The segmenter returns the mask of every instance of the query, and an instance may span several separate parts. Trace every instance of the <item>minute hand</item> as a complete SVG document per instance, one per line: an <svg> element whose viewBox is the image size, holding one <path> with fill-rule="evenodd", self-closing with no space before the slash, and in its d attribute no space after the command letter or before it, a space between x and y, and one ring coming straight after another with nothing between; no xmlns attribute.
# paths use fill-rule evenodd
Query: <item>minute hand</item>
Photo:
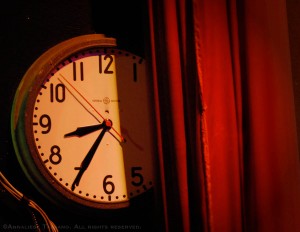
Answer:
<svg viewBox="0 0 300 232"><path fill-rule="evenodd" d="M97 138L96 140L87 154L82 162L80 167L75 168L76 170L80 170L79 171L71 187L71 188L73 192L75 188L75 185L78 186L82 176L84 172L85 172L89 165L100 143L105 133L108 129L107 127L104 127L100 134Z"/></svg>

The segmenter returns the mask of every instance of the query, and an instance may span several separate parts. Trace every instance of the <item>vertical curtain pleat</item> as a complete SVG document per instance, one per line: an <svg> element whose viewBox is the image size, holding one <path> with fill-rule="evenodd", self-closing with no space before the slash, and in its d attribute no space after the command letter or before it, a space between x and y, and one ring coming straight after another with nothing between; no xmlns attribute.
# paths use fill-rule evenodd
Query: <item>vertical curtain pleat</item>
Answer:
<svg viewBox="0 0 300 232"><path fill-rule="evenodd" d="M164 198L165 215L166 231L190 231L188 190L187 161L185 130L184 103L182 80L183 67L182 58L183 47L181 46L183 37L180 34L182 28L180 24L180 14L176 0L168 1L149 1L150 18L153 22L152 27L153 40L152 41L152 57L156 56L151 60L156 70L155 76L157 83L157 93L159 104L162 139L162 153L160 156L162 179L161 183L163 183L162 189Z"/></svg>
<svg viewBox="0 0 300 232"><path fill-rule="evenodd" d="M165 25L170 25L165 27L165 42L166 68L164 76L168 77L169 95L169 109L171 109L170 118L173 130L171 135L169 135L172 139L173 147L173 155L175 159L174 161L175 165L173 167L168 165L166 168L176 168L175 172L177 183L178 199L177 199L181 212L182 226L184 231L188 231L189 229L188 191L187 178L186 145L185 132L183 100L182 85L182 69L179 32L180 22L178 18L179 17L175 0L164 1L163 9L164 11L164 19ZM174 24L174 21L179 21L178 24ZM174 230L176 228L174 224L173 226Z"/></svg>
<svg viewBox="0 0 300 232"><path fill-rule="evenodd" d="M148 1L149 29L150 33L149 33L151 44L150 52L151 54L151 60L150 62L152 71L154 95L155 104L157 139L156 137L157 144L158 158L155 160L158 165L156 169L157 173L159 173L159 177L156 178L156 182L160 186L157 186L156 194L157 198L157 208L163 207L162 211L158 209L159 215L156 216L162 218L157 220L160 225L156 226L159 228L164 228L164 231L169 231L168 217L167 208L167 203L166 205L167 200L166 181L164 170L164 166L165 166L164 162L163 153L163 144L161 119L160 104L158 81L158 71L157 62L156 55L157 57L156 44L155 26L154 11L154 7L151 1Z"/></svg>
<svg viewBox="0 0 300 232"><path fill-rule="evenodd" d="M240 9L243 13L241 17L243 32L241 39L244 51L241 58L244 64L242 72L244 77L243 82L244 99L245 129L244 133L248 144L244 154L247 160L245 164L247 183L247 227L251 231L300 231L300 183L298 151L292 80L288 36L286 5L285 0L276 0L271 2L267 0L254 0L250 1L244 1Z"/></svg>
<svg viewBox="0 0 300 232"><path fill-rule="evenodd" d="M237 97L241 88L235 85L237 81L234 79L236 72L233 65L233 50L231 46L238 46L231 43L232 37L230 33L231 26L228 15L228 8L227 1L223 0L218 0L214 1L194 1L194 7L196 35L196 43L199 48L197 56L201 58L198 63L201 75L202 100L205 107L202 117L205 117L206 129L205 134L208 148L205 155L209 157L209 181L211 231L241 231L242 227L241 202L241 170L240 137L239 130L240 128L237 109L238 105Z"/></svg>

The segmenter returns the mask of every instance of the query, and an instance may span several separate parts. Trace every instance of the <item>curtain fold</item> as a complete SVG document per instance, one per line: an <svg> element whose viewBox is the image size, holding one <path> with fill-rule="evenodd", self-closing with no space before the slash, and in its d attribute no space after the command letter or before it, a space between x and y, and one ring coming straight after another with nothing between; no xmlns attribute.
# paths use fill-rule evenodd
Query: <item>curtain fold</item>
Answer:
<svg viewBox="0 0 300 232"><path fill-rule="evenodd" d="M284 0L180 0L148 0L150 20L152 61L156 94L157 119L159 123L159 158L161 177L161 185L166 231L300 231L300 172L289 48L286 8Z"/></svg>
<svg viewBox="0 0 300 232"><path fill-rule="evenodd" d="M244 79L243 89L244 93L245 142L248 144L244 154L247 160L244 165L246 170L245 174L247 179L247 229L261 231L297 231L300 227L299 221L300 215L300 186L298 150L292 80L287 23L286 2L282 0L271 1L266 0L256 1L246 1L240 6L243 13L241 17L243 32L241 37L243 52L240 57L244 64L242 72Z"/></svg>
<svg viewBox="0 0 300 232"><path fill-rule="evenodd" d="M230 23L232 21L236 22L236 17L231 20L229 16L234 17L235 15L228 15L229 7L235 6L223 0L218 0L214 1L194 1L194 22L196 30L195 41L199 48L197 54L198 60L198 67L201 79L202 97L203 104L205 108L203 115L206 125L206 133L202 135L206 137L208 149L204 155L209 157L210 171L209 189L211 210L210 208L211 217L210 226L212 231L227 231L241 231L242 227L242 196L241 153L242 146L240 136L241 123L239 118L240 104L238 96L240 95L240 86L238 86L239 74L234 62L234 51L238 49L238 45L233 43L234 34L230 34L234 27Z"/></svg>
<svg viewBox="0 0 300 232"><path fill-rule="evenodd" d="M160 117L158 120L162 126L161 130L162 138L161 144L162 150L159 158L160 162L161 172L163 179L160 181L165 184L162 186L165 211L166 229L172 231L176 230L185 231L189 231L189 216L188 183L187 160L185 130L184 105L182 78L183 69L182 64L182 37L178 35L182 29L180 21L180 15L178 12L178 6L176 1L149 2L150 20L150 28L152 35L152 62L156 73L154 73L157 100L157 108L160 112ZM172 23L178 20L178 25ZM162 33L156 33L159 29ZM160 18L155 17L160 14ZM176 220L176 224L172 223ZM172 25L171 27L165 25Z"/></svg>

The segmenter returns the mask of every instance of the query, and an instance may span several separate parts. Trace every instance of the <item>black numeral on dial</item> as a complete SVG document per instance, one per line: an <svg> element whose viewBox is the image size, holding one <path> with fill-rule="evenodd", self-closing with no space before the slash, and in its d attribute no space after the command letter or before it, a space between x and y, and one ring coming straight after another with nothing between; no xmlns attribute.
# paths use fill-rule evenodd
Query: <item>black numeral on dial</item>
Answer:
<svg viewBox="0 0 300 232"><path fill-rule="evenodd" d="M131 182L132 185L137 187L142 185L144 181L143 175L141 173L142 167L132 167L131 170L131 175L132 179L135 179L132 181Z"/></svg>
<svg viewBox="0 0 300 232"><path fill-rule="evenodd" d="M50 101L53 102L55 101L60 103L63 102L64 102L65 98L65 87L62 83L58 84L54 86L54 84L50 84Z"/></svg>
<svg viewBox="0 0 300 232"><path fill-rule="evenodd" d="M60 147L56 145L53 145L50 150L51 152L50 156L49 157L50 162L55 165L59 164L62 161L62 157L60 153Z"/></svg>
<svg viewBox="0 0 300 232"><path fill-rule="evenodd" d="M73 63L73 80L76 81L77 81L77 70L76 66L77 66L76 64L78 63L74 62ZM83 81L84 79L84 75L83 62L80 62L80 80Z"/></svg>
<svg viewBox="0 0 300 232"><path fill-rule="evenodd" d="M114 60L112 55L108 54L106 54L105 56L104 54L104 58L103 55L99 55L99 73L102 74L102 73L107 74L113 74L113 70L111 70L111 66ZM104 62L107 64L104 64L103 62L104 59L104 61L108 60L108 62ZM103 58L103 59L102 61L102 56Z"/></svg>
<svg viewBox="0 0 300 232"><path fill-rule="evenodd" d="M106 194L112 194L114 192L115 188L115 186L113 182L108 180L109 179L113 178L112 177L112 175L109 175L105 176L105 177L103 181L103 189Z"/></svg>
<svg viewBox="0 0 300 232"><path fill-rule="evenodd" d="M43 128L46 129L42 131L42 134L46 134L50 132L51 128L51 119L49 115L45 114L44 114L40 117L39 121L39 125Z"/></svg>

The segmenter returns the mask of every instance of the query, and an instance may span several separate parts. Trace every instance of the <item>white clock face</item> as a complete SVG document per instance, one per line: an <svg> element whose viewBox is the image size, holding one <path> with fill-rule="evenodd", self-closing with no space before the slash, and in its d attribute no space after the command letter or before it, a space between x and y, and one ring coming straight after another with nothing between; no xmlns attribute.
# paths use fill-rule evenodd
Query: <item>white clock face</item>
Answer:
<svg viewBox="0 0 300 232"><path fill-rule="evenodd" d="M155 154L155 146L153 138L153 132L155 127L153 110L149 88L149 82L146 73L144 60L127 52L115 49L89 49L84 52L80 52L64 60L52 70L51 74L46 78L38 91L32 110L32 132L38 158L39 167L47 170L48 181L69 194L88 201L103 203L113 203L126 202L130 199L146 191L152 187L154 178L153 158Z"/></svg>

